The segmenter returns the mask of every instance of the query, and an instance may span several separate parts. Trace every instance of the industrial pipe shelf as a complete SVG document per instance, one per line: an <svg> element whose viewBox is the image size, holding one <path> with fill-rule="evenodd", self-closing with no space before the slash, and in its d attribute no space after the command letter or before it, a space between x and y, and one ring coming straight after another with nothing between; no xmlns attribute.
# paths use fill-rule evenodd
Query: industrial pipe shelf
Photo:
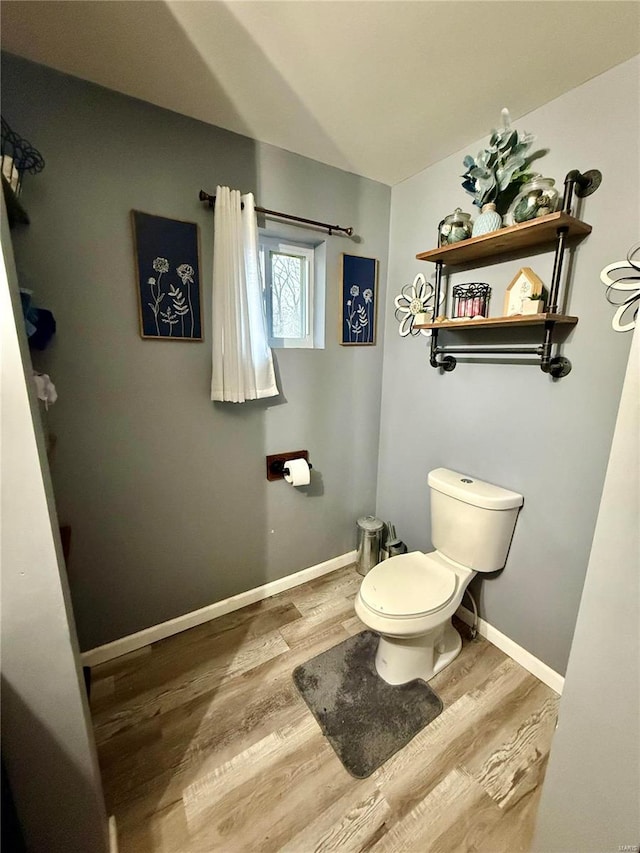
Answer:
<svg viewBox="0 0 640 853"><path fill-rule="evenodd" d="M602 176L598 170L590 170L584 173L572 169L566 176L561 211L452 244L439 247L416 255L416 259L435 263L436 269L433 305L440 306L441 302L443 268L461 267L472 264L476 266L491 262L501 257L522 255L535 248L555 246L554 263L546 313L542 314L443 321L417 325L417 329L431 329L430 366L449 372L455 369L457 361L454 355L528 355L536 358L542 371L557 379L566 375L572 370L571 361L554 351L553 331L557 325L574 326L579 318L558 313L562 301L560 292L564 254L569 244L585 237L592 231L591 226L571 215L573 194L581 198L591 195L601 184ZM543 326L543 341L537 346L442 346L438 340L440 331L468 330L472 328L514 328L520 326Z"/></svg>

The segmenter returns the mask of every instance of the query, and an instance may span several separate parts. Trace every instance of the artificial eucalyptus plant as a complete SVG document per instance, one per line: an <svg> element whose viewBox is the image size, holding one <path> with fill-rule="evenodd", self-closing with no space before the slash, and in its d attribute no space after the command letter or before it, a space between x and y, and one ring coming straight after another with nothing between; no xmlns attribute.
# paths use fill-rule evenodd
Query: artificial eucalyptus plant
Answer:
<svg viewBox="0 0 640 853"><path fill-rule="evenodd" d="M462 183L464 190L475 198L473 203L479 207L491 202L495 203L498 213L504 215L523 184L532 179L534 175L530 168L532 161L546 153L545 150L529 153L536 136L515 130L511 127L509 111L505 107L502 111L503 128L499 130L493 130L487 147L480 151L475 160L470 154L465 157L463 163L466 169Z"/></svg>

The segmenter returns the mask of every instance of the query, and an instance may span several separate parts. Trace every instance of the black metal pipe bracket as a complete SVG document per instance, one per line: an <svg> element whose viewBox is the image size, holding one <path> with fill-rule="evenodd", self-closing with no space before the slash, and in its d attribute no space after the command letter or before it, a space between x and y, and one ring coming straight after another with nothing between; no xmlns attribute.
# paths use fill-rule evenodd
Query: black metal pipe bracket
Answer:
<svg viewBox="0 0 640 853"><path fill-rule="evenodd" d="M584 198L594 193L600 187L602 180L602 175L599 170L593 169L582 173L578 170L572 170L566 175L564 185L563 210L566 214L571 214L571 207L572 197L574 190L577 198Z"/></svg>

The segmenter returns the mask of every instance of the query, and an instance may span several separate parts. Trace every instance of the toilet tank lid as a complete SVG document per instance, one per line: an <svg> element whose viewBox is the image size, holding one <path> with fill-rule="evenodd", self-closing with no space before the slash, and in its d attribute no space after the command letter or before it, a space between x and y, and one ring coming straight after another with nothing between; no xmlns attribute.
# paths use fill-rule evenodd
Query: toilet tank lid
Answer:
<svg viewBox="0 0 640 853"><path fill-rule="evenodd" d="M428 479L429 487L442 493L477 507L494 510L504 510L522 506L524 498L520 494L445 468L439 468L429 472Z"/></svg>

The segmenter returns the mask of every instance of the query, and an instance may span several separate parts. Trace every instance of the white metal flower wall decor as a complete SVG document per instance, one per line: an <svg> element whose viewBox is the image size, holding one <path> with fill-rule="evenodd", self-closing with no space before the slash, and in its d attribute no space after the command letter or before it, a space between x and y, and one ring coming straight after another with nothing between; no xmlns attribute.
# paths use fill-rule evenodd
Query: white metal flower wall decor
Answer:
<svg viewBox="0 0 640 853"><path fill-rule="evenodd" d="M608 265L601 271L600 277L603 284L607 287L606 296L608 303L618 307L612 320L612 326L615 331L622 332L630 331L635 328L640 298L640 258L635 260L635 256L640 254L640 243L636 243L627 254L626 261L618 261Z"/></svg>
<svg viewBox="0 0 640 853"><path fill-rule="evenodd" d="M402 337L422 335L426 337L431 336L431 330L419 329L414 328L417 315L428 314L431 319L433 315L434 307L434 288L432 284L426 281L424 274L418 273L412 283L404 286L399 295L395 297L395 316L399 323L399 335Z"/></svg>

